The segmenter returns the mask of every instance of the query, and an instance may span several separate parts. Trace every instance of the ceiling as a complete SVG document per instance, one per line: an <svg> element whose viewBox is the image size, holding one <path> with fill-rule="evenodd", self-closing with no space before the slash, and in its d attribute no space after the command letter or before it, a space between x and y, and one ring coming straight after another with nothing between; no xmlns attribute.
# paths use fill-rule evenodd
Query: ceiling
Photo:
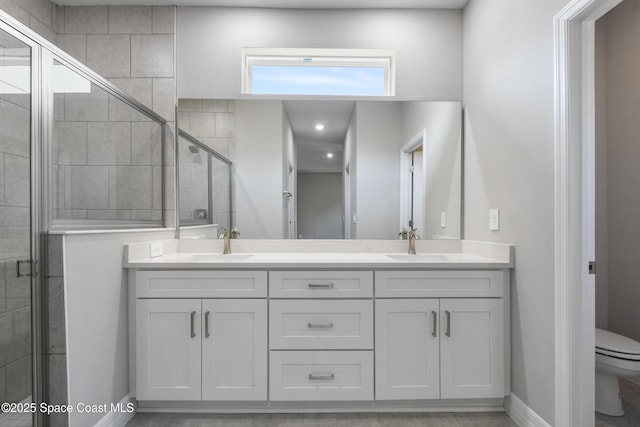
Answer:
<svg viewBox="0 0 640 427"><path fill-rule="evenodd" d="M294 136L296 140L304 140L323 141L341 143L343 142L355 103L354 101L336 101L296 100L294 101L284 101L284 107L290 122ZM321 132L314 128L319 123L324 124L324 128Z"/></svg>
<svg viewBox="0 0 640 427"><path fill-rule="evenodd" d="M196 6L241 7L285 8L298 9L352 9L385 8L427 8L450 9L463 9L469 0L53 0L54 3L61 5L163 5Z"/></svg>

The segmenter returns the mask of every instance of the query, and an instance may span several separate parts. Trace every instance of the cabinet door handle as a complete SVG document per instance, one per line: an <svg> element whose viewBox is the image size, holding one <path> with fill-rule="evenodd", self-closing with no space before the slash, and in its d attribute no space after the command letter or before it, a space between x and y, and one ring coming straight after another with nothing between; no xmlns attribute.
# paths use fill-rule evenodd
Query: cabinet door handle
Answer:
<svg viewBox="0 0 640 427"><path fill-rule="evenodd" d="M326 329L330 329L334 327L334 325L331 321L330 323L322 324L312 323L308 323L308 328L311 329L322 329L320 328Z"/></svg>
<svg viewBox="0 0 640 427"><path fill-rule="evenodd" d="M433 323L432 330L432 335L433 337L437 337L437 315L436 311L432 311L432 319Z"/></svg>
<svg viewBox="0 0 640 427"><path fill-rule="evenodd" d="M329 373L331 374L309 374L308 378L313 381L324 380L330 380L328 381L334 380L335 377L333 373Z"/></svg>
<svg viewBox="0 0 640 427"><path fill-rule="evenodd" d="M334 287L334 284L332 283L323 284L317 283L308 283L308 288L315 289L320 288L329 289Z"/></svg>
<svg viewBox="0 0 640 427"><path fill-rule="evenodd" d="M210 335L209 330L209 323L210 311L206 311L205 314L205 336L207 339Z"/></svg>
<svg viewBox="0 0 640 427"><path fill-rule="evenodd" d="M196 311L192 311L190 314L190 324L191 338L193 338L196 336L195 329L195 321Z"/></svg>
<svg viewBox="0 0 640 427"><path fill-rule="evenodd" d="M450 321L451 319L451 315L450 311L445 311L446 319L446 330L445 335L448 337L452 336L451 335L451 325Z"/></svg>

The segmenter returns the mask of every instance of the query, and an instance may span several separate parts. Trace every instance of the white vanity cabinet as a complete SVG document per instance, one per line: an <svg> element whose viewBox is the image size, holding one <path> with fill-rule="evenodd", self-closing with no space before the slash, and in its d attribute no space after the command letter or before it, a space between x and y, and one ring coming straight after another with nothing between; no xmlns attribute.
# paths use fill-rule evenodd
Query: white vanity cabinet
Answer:
<svg viewBox="0 0 640 427"><path fill-rule="evenodd" d="M500 271L377 271L376 276L375 330L376 334L376 398L380 400L443 399L501 398L505 395L505 337L508 332L504 319L504 273ZM462 298L467 293L475 298Z"/></svg>
<svg viewBox="0 0 640 427"><path fill-rule="evenodd" d="M145 401L163 400L167 401L265 401L267 397L267 325L266 272L208 271L138 271L136 277L135 314L135 388L137 399ZM227 296L236 296L243 295L257 298L223 298ZM190 298L181 298L180 290ZM234 287L234 281L241 289Z"/></svg>

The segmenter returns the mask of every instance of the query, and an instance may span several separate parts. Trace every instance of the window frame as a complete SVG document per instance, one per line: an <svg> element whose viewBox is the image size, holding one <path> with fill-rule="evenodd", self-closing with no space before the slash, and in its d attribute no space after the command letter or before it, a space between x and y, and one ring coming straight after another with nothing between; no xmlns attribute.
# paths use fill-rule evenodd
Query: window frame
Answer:
<svg viewBox="0 0 640 427"><path fill-rule="evenodd" d="M395 51L391 49L331 49L309 48L241 48L242 62L241 93L247 95L262 95L253 93L252 86L253 82L252 67L257 66L272 66L341 67L375 67L384 69L384 92L383 96L395 96ZM301 94L295 95L308 96L326 96L315 94ZM275 93L269 95L288 95ZM345 96L343 95L325 95L329 96Z"/></svg>

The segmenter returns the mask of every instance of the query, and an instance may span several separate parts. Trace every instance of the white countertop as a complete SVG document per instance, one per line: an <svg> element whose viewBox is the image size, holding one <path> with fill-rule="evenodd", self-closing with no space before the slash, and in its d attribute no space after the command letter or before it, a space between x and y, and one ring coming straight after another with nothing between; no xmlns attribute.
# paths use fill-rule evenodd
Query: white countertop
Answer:
<svg viewBox="0 0 640 427"><path fill-rule="evenodd" d="M481 242L459 241L417 241L417 255L410 255L402 250L407 246L406 241L284 241L232 240L233 254L222 255L222 242L218 240L167 240L160 242L147 242L126 245L124 264L125 268L144 269L308 269L318 268L325 269L332 268L345 269L349 268L370 269L380 268L387 269L501 269L514 267L514 245ZM151 244L162 244L162 256L150 257Z"/></svg>

